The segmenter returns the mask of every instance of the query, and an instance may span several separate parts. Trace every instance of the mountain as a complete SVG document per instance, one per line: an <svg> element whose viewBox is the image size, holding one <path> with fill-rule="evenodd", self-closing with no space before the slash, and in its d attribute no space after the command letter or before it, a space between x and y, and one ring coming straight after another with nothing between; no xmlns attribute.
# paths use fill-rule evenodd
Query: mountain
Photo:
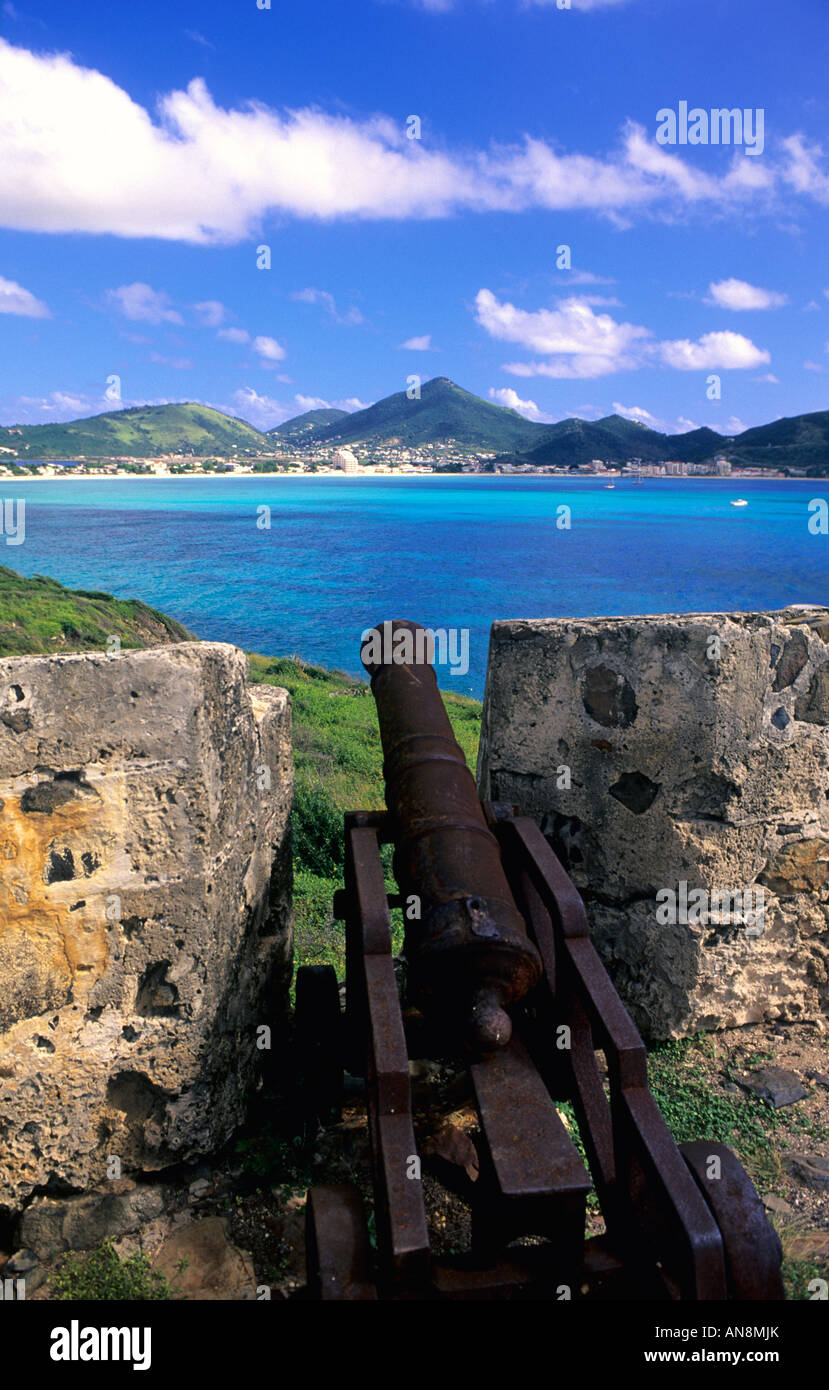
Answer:
<svg viewBox="0 0 829 1390"><path fill-rule="evenodd" d="M574 467L599 459L608 462L622 463L637 457L644 463L672 460L687 462L699 462L710 459L726 446L726 440L714 431L704 428L678 435L667 435L620 416L612 415L593 422L571 417L546 428L545 436L536 447L517 456L517 461L539 466Z"/></svg>
<svg viewBox="0 0 829 1390"><path fill-rule="evenodd" d="M501 452L529 449L542 438L547 427L530 422L513 410L487 402L463 389L445 377L437 377L423 384L420 399L410 399L405 391L393 394L314 433L313 443L347 444L361 442L385 442L396 441L405 446L453 441L463 447Z"/></svg>
<svg viewBox="0 0 829 1390"><path fill-rule="evenodd" d="M163 454L255 458L273 454L276 442L292 444L299 452L312 446L325 454L344 443L398 443L403 447L452 442L464 450L495 453L500 461L569 469L596 459L618 464L637 457L645 463L673 460L697 464L723 452L736 465L807 470L814 476L829 476L829 410L781 419L728 438L706 427L673 436L615 414L592 422L572 417L549 425L530 422L515 411L481 399L442 376L423 384L420 399L410 400L403 390L355 413L325 408L304 413L264 434L243 420L195 403L128 408L68 423L0 427L0 464L13 461L8 449L16 449L20 460L127 457L145 458Z"/></svg>
<svg viewBox="0 0 829 1390"><path fill-rule="evenodd" d="M4 446L17 448L23 461L27 458L72 458L82 455L91 458L126 456L143 458L163 453L195 454L200 456L225 455L251 450L260 453L266 451L267 443L262 434L251 425L207 406L188 403L127 408L64 424L25 425L11 429L0 427L0 439Z"/></svg>
<svg viewBox="0 0 829 1390"><path fill-rule="evenodd" d="M275 435L285 438L296 440L304 436L316 435L323 428L347 417L349 412L334 408L322 408L308 411L300 415L288 420L268 431L267 435Z"/></svg>
<svg viewBox="0 0 829 1390"><path fill-rule="evenodd" d="M730 456L734 456L739 463L777 468L784 467L806 468L826 474L829 470L829 411L821 411L782 419L744 431L728 447Z"/></svg>
<svg viewBox="0 0 829 1390"><path fill-rule="evenodd" d="M38 575L28 578L0 565L0 657L43 652L60 653L95 650L108 651L111 637L119 637L123 648L145 647L196 639L181 624L137 600L119 600L104 592L66 589L56 580Z"/></svg>

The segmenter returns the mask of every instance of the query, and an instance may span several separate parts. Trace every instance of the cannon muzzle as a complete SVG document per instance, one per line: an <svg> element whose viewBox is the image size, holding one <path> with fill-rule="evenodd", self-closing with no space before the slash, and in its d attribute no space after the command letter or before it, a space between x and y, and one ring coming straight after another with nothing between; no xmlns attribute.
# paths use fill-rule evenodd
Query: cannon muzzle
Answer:
<svg viewBox="0 0 829 1390"><path fill-rule="evenodd" d="M426 1012L438 1013L445 1022L459 1021L466 1045L476 1053L491 1053L508 1043L513 1028L507 1010L539 982L542 960L529 938L507 882L497 840L486 825L473 776L455 738L439 692L433 664L434 639L428 630L415 623L398 620L384 623L365 635L361 654L377 705L383 751L386 801L395 837L394 871L404 904L409 993Z"/></svg>

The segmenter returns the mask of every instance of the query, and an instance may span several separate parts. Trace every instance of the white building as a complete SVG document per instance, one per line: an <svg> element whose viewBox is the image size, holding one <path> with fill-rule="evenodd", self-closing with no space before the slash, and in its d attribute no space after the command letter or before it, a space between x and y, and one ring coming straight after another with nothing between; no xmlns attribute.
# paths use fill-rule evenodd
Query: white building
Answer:
<svg viewBox="0 0 829 1390"><path fill-rule="evenodd" d="M342 448L336 450L333 455L332 462L333 467L341 469L346 473L355 473L359 471L359 462L355 455L348 449Z"/></svg>

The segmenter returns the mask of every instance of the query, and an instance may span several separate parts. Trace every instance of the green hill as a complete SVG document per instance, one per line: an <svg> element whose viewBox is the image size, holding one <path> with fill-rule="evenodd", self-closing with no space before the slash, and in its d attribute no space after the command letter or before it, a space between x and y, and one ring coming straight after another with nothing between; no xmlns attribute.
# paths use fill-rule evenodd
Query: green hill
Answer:
<svg viewBox="0 0 829 1390"><path fill-rule="evenodd" d="M181 624L137 600L119 600L103 592L66 589L55 580L42 576L24 577L4 566L0 566L0 657L42 653L64 653L107 649L107 639L118 635L123 648L137 648L196 639Z"/></svg>
<svg viewBox="0 0 829 1390"><path fill-rule="evenodd" d="M698 462L709 459L723 450L726 440L715 432L705 428L678 435L667 435L614 414L594 422L571 417L546 428L545 438L533 449L520 454L516 461L542 466L575 467L598 459L619 464L638 457L644 464L670 460Z"/></svg>
<svg viewBox="0 0 829 1390"><path fill-rule="evenodd" d="M420 399L410 400L405 391L398 392L315 433L313 443L386 442L396 440L405 446L452 441L464 447L503 452L531 448L544 434L547 427L529 422L514 410L492 404L466 391L443 376L427 381L422 387Z"/></svg>
<svg viewBox="0 0 829 1390"><path fill-rule="evenodd" d="M481 399L442 376L423 384L420 399L410 400L403 390L355 413L330 408L306 412L266 433L213 408L192 403L128 408L64 424L0 426L0 449L16 449L19 460L133 457L139 459L171 454L256 459L273 454L277 441L302 448L357 443L397 443L403 447L451 442L465 450L495 453L502 460L569 469L596 459L619 464L636 457L647 463L671 459L696 464L722 453L738 465L806 469L815 476L829 475L829 410L800 415L753 428L730 440L707 427L676 435L667 435L615 414L593 422L572 417L549 426L531 422L515 411ZM2 452L0 464L14 464L12 454Z"/></svg>
<svg viewBox="0 0 829 1390"><path fill-rule="evenodd" d="M334 408L322 408L309 411L295 417L268 431L267 435L276 435L282 438L295 440L304 437L316 436L320 430L339 421L348 417L349 412Z"/></svg>
<svg viewBox="0 0 829 1390"><path fill-rule="evenodd" d="M3 446L18 449L20 460L44 458L75 458L81 455L91 458L119 456L148 457L164 453L226 456L247 451L263 453L268 448L266 438L251 425L212 408L192 403L135 407L107 413L68 423L12 427L0 427L0 442Z"/></svg>
<svg viewBox="0 0 829 1390"><path fill-rule="evenodd" d="M729 448L729 454L734 453L741 463L762 466L807 468L811 471L826 475L829 471L829 410L786 418L744 431Z"/></svg>

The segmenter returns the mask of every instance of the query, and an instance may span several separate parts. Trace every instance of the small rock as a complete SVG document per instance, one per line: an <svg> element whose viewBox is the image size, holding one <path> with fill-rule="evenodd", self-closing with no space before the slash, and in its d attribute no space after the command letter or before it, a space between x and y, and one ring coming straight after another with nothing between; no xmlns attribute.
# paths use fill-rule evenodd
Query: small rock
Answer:
<svg viewBox="0 0 829 1390"><path fill-rule="evenodd" d="M816 1259L829 1260L829 1232L822 1231L798 1234L792 1237L786 1242L786 1252L789 1258L812 1260Z"/></svg>
<svg viewBox="0 0 829 1390"><path fill-rule="evenodd" d="M793 1072L784 1068L771 1066L762 1068L750 1074L744 1081L738 1083L745 1090L768 1102L776 1109L792 1104L806 1097L808 1093L802 1085L798 1076Z"/></svg>
<svg viewBox="0 0 829 1390"><path fill-rule="evenodd" d="M38 1266L40 1262L36 1253L30 1249L22 1249L13 1254L8 1262L5 1271L7 1275L23 1276L27 1275Z"/></svg>
<svg viewBox="0 0 829 1390"><path fill-rule="evenodd" d="M235 1247L228 1238L226 1221L218 1217L211 1217L180 1228L165 1241L156 1259L156 1266L185 1300L229 1301L234 1300L252 1301L256 1299L256 1279L250 1254Z"/></svg>
<svg viewBox="0 0 829 1390"><path fill-rule="evenodd" d="M46 1274L36 1253L30 1249L20 1249L8 1261L3 1272L4 1278L24 1280L27 1297L46 1280Z"/></svg>
<svg viewBox="0 0 829 1390"><path fill-rule="evenodd" d="M762 1199L763 1205L767 1210L782 1216L793 1215L793 1208L788 1202L774 1194L769 1194Z"/></svg>
<svg viewBox="0 0 829 1390"><path fill-rule="evenodd" d="M808 1070L807 1076L818 1084L825 1087L829 1087L829 1074L814 1070Z"/></svg>
<svg viewBox="0 0 829 1390"><path fill-rule="evenodd" d="M137 1186L136 1182L129 1178L123 1177L121 1178L108 1180L100 1184L96 1190L102 1193L110 1193L118 1195L123 1195L131 1192L135 1190Z"/></svg>
<svg viewBox="0 0 829 1390"><path fill-rule="evenodd" d="M479 1158L477 1150L469 1135L463 1130L451 1124L444 1124L436 1133L428 1137L421 1145L421 1152L424 1158L431 1158L464 1170L471 1181L476 1181L479 1175Z"/></svg>
<svg viewBox="0 0 829 1390"><path fill-rule="evenodd" d="M728 1082L723 1083L722 1090L728 1094L737 1095L741 1094L740 1087L736 1085L732 1082L728 1081Z"/></svg>
<svg viewBox="0 0 829 1390"><path fill-rule="evenodd" d="M207 1195L211 1189L211 1183L205 1178L199 1178L190 1184L188 1191L191 1199L195 1200L199 1200Z"/></svg>
<svg viewBox="0 0 829 1390"><path fill-rule="evenodd" d="M783 1160L786 1170L810 1187L818 1190L829 1189L829 1158L820 1155L800 1154L794 1153L785 1155Z"/></svg>
<svg viewBox="0 0 829 1390"><path fill-rule="evenodd" d="M418 1059L409 1061L409 1073L412 1080L424 1085L434 1084L439 1081L441 1070L439 1064L426 1059Z"/></svg>

